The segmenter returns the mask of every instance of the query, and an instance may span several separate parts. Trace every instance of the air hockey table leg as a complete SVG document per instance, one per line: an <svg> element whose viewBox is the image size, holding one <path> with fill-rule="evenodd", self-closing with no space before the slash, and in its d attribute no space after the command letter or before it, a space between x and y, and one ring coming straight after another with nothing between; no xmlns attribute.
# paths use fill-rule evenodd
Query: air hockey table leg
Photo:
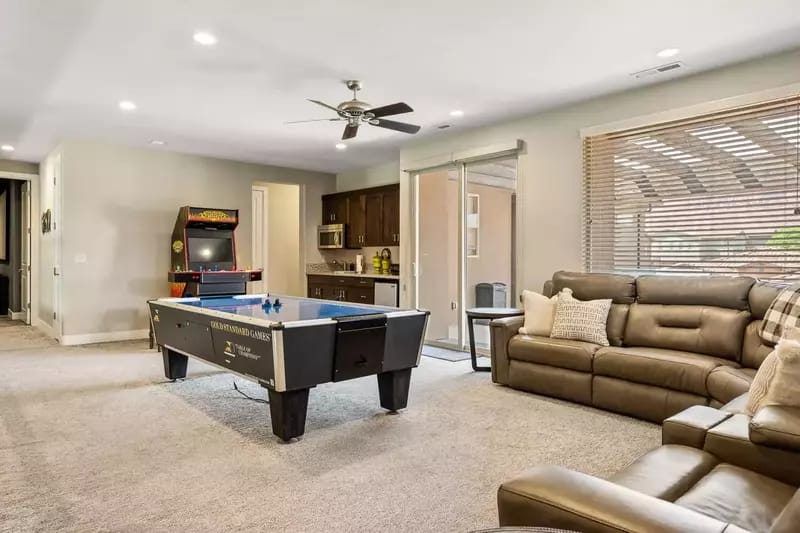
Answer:
<svg viewBox="0 0 800 533"><path fill-rule="evenodd" d="M280 392L268 388L268 392L272 429L274 434L284 441L288 441L293 438L302 436L304 434L309 393L309 389L304 389Z"/></svg>
<svg viewBox="0 0 800 533"><path fill-rule="evenodd" d="M411 374L411 368L381 373L377 375L379 391L380 404L383 408L393 412L403 409L407 406Z"/></svg>
<svg viewBox="0 0 800 533"><path fill-rule="evenodd" d="M166 347L162 347L162 353L164 365L165 375L168 379L173 380L185 378L187 372L188 358L187 356L176 352Z"/></svg>

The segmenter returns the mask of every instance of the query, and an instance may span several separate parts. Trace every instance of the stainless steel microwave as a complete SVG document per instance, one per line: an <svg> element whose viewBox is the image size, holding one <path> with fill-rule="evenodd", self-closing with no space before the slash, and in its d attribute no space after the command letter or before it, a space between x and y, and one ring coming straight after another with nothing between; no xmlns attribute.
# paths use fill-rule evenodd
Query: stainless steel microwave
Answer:
<svg viewBox="0 0 800 533"><path fill-rule="evenodd" d="M318 226L318 249L339 249L345 247L345 224L330 224L328 225L322 225Z"/></svg>

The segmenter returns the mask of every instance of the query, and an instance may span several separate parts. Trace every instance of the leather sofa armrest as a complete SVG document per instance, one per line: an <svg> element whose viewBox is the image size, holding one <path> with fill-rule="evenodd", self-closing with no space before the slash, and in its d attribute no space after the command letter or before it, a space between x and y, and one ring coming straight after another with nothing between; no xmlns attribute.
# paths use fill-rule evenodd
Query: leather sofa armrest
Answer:
<svg viewBox="0 0 800 533"><path fill-rule="evenodd" d="M498 491L498 509L500 526L540 526L580 531L585 533L604 532L656 531L663 533L691 531L697 533L726 531L727 524L707 516L654 497L646 495L599 478L553 466L536 467L501 485Z"/></svg>
<svg viewBox="0 0 800 533"><path fill-rule="evenodd" d="M692 406L664 420L662 427L662 445L675 444L687 446L702 450L708 431L733 415L710 407L702 406Z"/></svg>
<svg viewBox="0 0 800 533"><path fill-rule="evenodd" d="M753 443L800 452L800 407L778 406L764 406L756 412L749 424L749 433L750 439Z"/></svg>
<svg viewBox="0 0 800 533"><path fill-rule="evenodd" d="M729 418L708 431L705 438L704 450L717 457L720 461L741 467L781 481L794 486L800 485L800 451L791 451L772 446L763 445L750 440L750 416L735 414Z"/></svg>
<svg viewBox="0 0 800 533"><path fill-rule="evenodd" d="M518 329L524 325L524 316L517 316L492 320L490 323L491 345L491 364L492 382L503 384L508 384L509 380L508 376L509 368L508 345L511 338L518 334Z"/></svg>

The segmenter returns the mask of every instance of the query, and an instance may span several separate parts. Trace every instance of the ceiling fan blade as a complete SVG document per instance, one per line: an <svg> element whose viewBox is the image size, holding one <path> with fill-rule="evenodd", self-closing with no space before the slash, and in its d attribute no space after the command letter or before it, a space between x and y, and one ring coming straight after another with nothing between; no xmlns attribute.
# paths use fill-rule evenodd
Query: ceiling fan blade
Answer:
<svg viewBox="0 0 800 533"><path fill-rule="evenodd" d="M346 140L355 137L357 134L358 129L358 125L348 124L345 128L343 133L342 140Z"/></svg>
<svg viewBox="0 0 800 533"><path fill-rule="evenodd" d="M346 119L340 118L326 118L324 119L312 119L308 120L288 121L283 123L286 124L291 124L306 123L310 122L329 121L341 121Z"/></svg>
<svg viewBox="0 0 800 533"><path fill-rule="evenodd" d="M414 134L418 132L421 128L421 126L405 123L383 119L377 119L376 123L369 122L371 124L380 127L410 134Z"/></svg>
<svg viewBox="0 0 800 533"><path fill-rule="evenodd" d="M379 107L368 110L367 112L372 114L375 118L413 112L413 109L408 104L401 102L392 104Z"/></svg>
<svg viewBox="0 0 800 533"><path fill-rule="evenodd" d="M308 99L308 101L329 109L335 111L336 113L341 115L342 113L339 109L335 107L320 101L312 99Z"/></svg>

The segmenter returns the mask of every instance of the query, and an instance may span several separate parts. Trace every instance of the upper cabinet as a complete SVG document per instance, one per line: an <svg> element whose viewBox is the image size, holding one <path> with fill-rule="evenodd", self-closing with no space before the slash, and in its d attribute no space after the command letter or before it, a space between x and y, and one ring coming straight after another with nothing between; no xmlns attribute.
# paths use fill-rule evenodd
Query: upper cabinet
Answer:
<svg viewBox="0 0 800 533"><path fill-rule="evenodd" d="M342 195L335 194L331 195L326 195L322 197L322 224L346 224L348 219L348 209L349 197Z"/></svg>
<svg viewBox="0 0 800 533"><path fill-rule="evenodd" d="M360 248L366 246L399 246L399 185L388 186L358 190L322 196L323 212L323 224L343 223L347 225L346 234L346 244L348 248Z"/></svg>

